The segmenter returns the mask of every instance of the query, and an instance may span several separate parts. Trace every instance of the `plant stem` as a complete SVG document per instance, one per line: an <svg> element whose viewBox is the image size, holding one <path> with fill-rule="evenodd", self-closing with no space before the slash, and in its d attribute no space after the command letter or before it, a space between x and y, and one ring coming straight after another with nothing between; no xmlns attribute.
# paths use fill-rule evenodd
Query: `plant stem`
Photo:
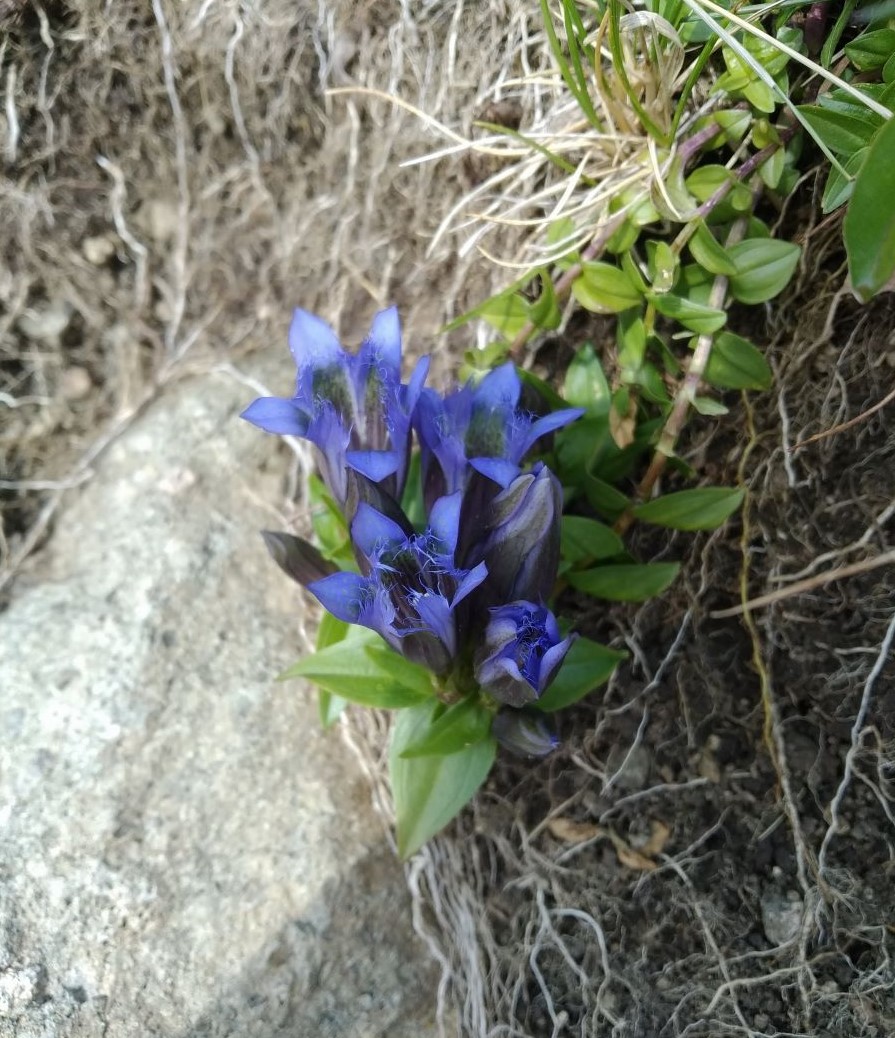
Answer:
<svg viewBox="0 0 895 1038"><path fill-rule="evenodd" d="M668 459L674 455L676 445L686 423L690 408L695 398L709 360L714 340L714 333L704 333L699 336L693 356L685 377L678 389L670 412L664 425L650 465L638 488L637 497L640 502L648 500L653 488L667 465ZM714 281L707 305L717 310L724 307L729 283L727 275L717 275ZM748 217L744 216L735 221L725 242L725 247L730 247L743 239L748 225ZM629 528L634 518L633 512L628 508L617 521L614 528L617 533L622 534Z"/></svg>

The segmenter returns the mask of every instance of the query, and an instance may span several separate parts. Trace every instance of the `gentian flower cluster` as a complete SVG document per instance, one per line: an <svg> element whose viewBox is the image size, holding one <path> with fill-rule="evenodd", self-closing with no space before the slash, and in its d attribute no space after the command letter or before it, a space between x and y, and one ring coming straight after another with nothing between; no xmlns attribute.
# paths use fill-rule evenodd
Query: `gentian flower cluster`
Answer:
<svg viewBox="0 0 895 1038"><path fill-rule="evenodd" d="M579 409L565 409L537 417L521 407L522 384L513 364L503 364L480 380L443 395L424 386L429 359L419 360L407 384L401 382L401 331L395 307L380 312L356 355L347 354L325 321L296 309L288 340L298 370L295 394L289 398L260 398L241 416L267 432L301 437L313 443L324 482L347 521L357 572L338 571L311 544L289 534L264 534L270 551L284 570L307 587L336 618L373 629L396 651L436 673L443 688L464 695L479 691L495 703L494 736L518 753L535 757L550 751L556 740L540 720L519 710L540 698L556 675L572 643L545 604L555 582L560 551L561 488L554 474L540 461L526 471L525 458L539 439L581 416ZM409 473L414 431L420 447L425 526L416 530L400 505Z"/></svg>

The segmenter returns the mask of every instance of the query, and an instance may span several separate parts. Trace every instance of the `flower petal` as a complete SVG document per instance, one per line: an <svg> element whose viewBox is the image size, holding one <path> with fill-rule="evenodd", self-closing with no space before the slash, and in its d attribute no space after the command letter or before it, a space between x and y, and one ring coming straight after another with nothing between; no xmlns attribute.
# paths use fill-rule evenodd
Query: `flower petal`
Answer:
<svg viewBox="0 0 895 1038"><path fill-rule="evenodd" d="M414 607L423 623L436 635L447 651L448 655L452 658L456 655L457 645L456 633L452 613L452 608L441 594L429 593L422 595L414 601Z"/></svg>
<svg viewBox="0 0 895 1038"><path fill-rule="evenodd" d="M543 436L575 421L585 413L582 408L569 408L552 412L534 421L526 433L520 445L520 459L527 453L538 439Z"/></svg>
<svg viewBox="0 0 895 1038"><path fill-rule="evenodd" d="M273 397L263 397L257 399L244 410L240 417L267 432L275 434L305 436L307 432L309 421L307 416L288 399Z"/></svg>
<svg viewBox="0 0 895 1038"><path fill-rule="evenodd" d="M556 675L566 655L574 640L574 636L570 636L554 645L545 653L540 662L540 670L538 684L538 690L539 696L544 693Z"/></svg>
<svg viewBox="0 0 895 1038"><path fill-rule="evenodd" d="M387 451L372 450L368 451L351 451L346 453L346 461L349 466L375 483L380 481L397 472L402 460L401 455L396 451Z"/></svg>
<svg viewBox="0 0 895 1038"><path fill-rule="evenodd" d="M401 353L401 328L397 307L393 306L376 314L369 333L361 346L358 356L362 365L383 368L391 375L396 383L400 381Z"/></svg>
<svg viewBox="0 0 895 1038"><path fill-rule="evenodd" d="M399 525L362 500L359 504L350 529L352 540L365 556L372 558L378 549L386 545L400 545L406 542L407 536Z"/></svg>
<svg viewBox="0 0 895 1038"><path fill-rule="evenodd" d="M368 594L369 582L356 573L338 572L309 584L308 588L328 611L337 618L348 623L358 623L362 612L364 601Z"/></svg>
<svg viewBox="0 0 895 1038"><path fill-rule="evenodd" d="M294 312L288 335L289 346L300 375L304 370L326 368L335 364L344 365L347 358L332 328L320 318L298 307Z"/></svg>
<svg viewBox="0 0 895 1038"><path fill-rule="evenodd" d="M430 510L428 524L429 528L441 544L446 554L453 556L457 544L462 498L462 493L458 492L439 498Z"/></svg>
<svg viewBox="0 0 895 1038"><path fill-rule="evenodd" d="M489 372L475 388L474 392L476 408L483 405L490 408L501 408L514 409L518 402L521 391L521 382L512 362L508 362Z"/></svg>
<svg viewBox="0 0 895 1038"><path fill-rule="evenodd" d="M403 392L403 405L406 413L410 416L414 412L428 374L431 359L427 356L420 358L415 366L408 383Z"/></svg>
<svg viewBox="0 0 895 1038"><path fill-rule="evenodd" d="M456 607L466 596L474 590L487 578L488 572L487 566L483 563L479 563L461 579L456 589L452 603L452 608Z"/></svg>
<svg viewBox="0 0 895 1038"><path fill-rule="evenodd" d="M469 461L471 467L506 490L509 485L520 473L520 467L513 462L498 458L474 458Z"/></svg>

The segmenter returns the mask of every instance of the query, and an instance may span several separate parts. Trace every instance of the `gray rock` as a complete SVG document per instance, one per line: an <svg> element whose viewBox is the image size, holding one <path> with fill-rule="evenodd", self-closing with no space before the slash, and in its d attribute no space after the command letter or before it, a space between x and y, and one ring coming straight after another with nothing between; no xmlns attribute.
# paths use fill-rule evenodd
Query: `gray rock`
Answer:
<svg viewBox="0 0 895 1038"><path fill-rule="evenodd" d="M267 558L256 530L276 521L261 503L278 500L286 457L276 441L235 420L252 393L223 375L180 386L151 408L102 458L97 475L64 512L42 566L0 619L0 1037L8 1038L94 1038L288 1035L351 1038L433 1035L435 977L425 951L413 937L405 883L354 760L336 732L321 733L311 699L302 687L272 679L298 652L299 594Z"/></svg>

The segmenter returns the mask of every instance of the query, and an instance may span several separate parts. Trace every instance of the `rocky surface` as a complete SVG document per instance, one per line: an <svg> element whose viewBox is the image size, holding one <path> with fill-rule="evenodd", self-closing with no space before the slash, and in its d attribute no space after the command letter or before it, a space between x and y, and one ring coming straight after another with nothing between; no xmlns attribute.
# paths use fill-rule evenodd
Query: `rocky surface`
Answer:
<svg viewBox="0 0 895 1038"><path fill-rule="evenodd" d="M412 935L406 887L354 760L336 732L321 733L305 690L272 679L297 653L298 596L267 560L256 529L274 520L264 503L277 501L286 458L273 441L235 419L252 392L222 374L180 386L157 403L109 450L95 477L65 509L47 554L0 619L0 1030L2 1038L295 1035L321 1038L424 1037L433 1033L435 977L425 952Z"/></svg>

